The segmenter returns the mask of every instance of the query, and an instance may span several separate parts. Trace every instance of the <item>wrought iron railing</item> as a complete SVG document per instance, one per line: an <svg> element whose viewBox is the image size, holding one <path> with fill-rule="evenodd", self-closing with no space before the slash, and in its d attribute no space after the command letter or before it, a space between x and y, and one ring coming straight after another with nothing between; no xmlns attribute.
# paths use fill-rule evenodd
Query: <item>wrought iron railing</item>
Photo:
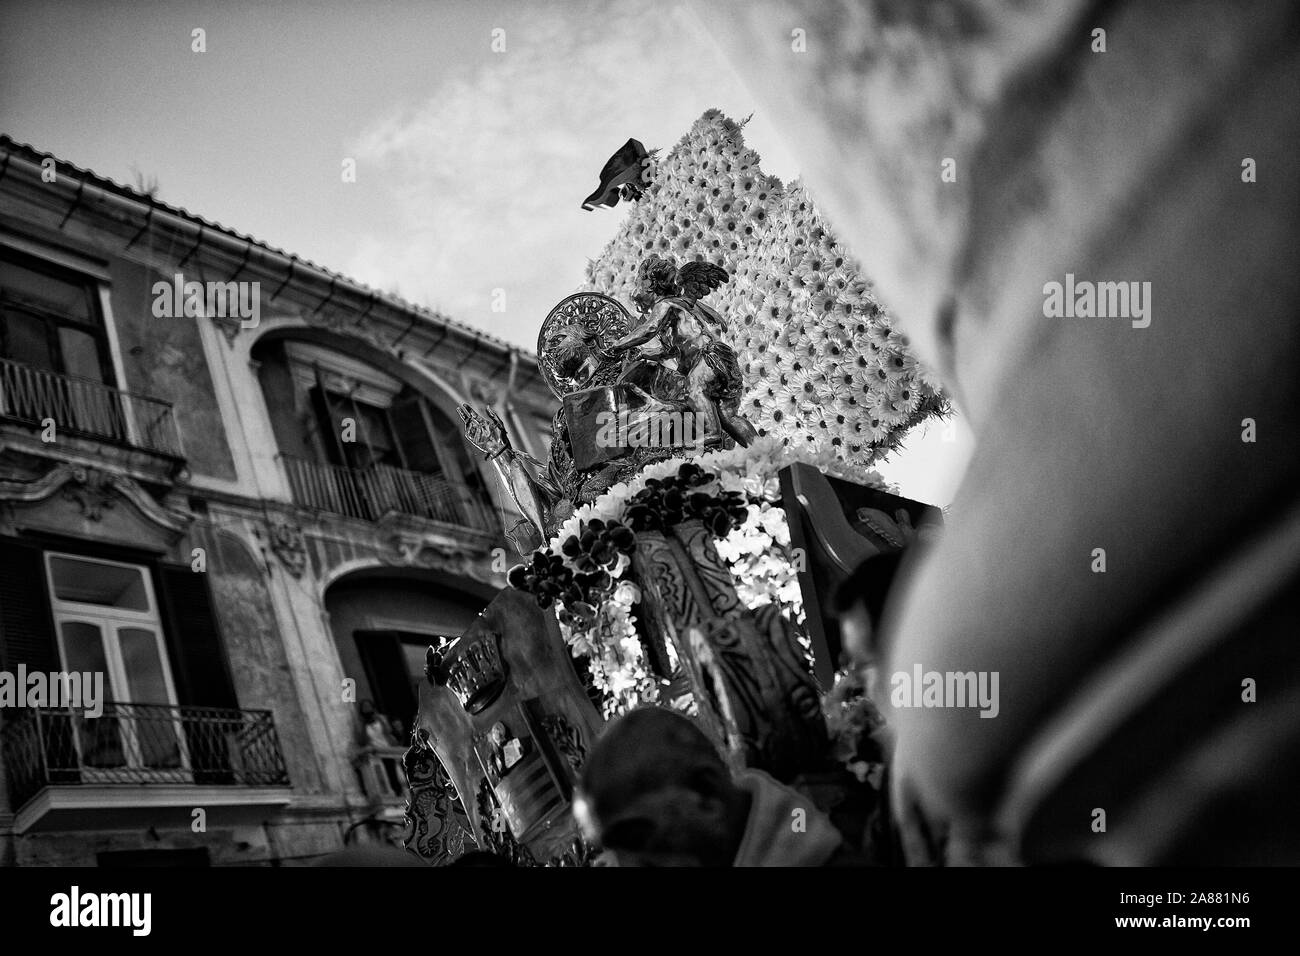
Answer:
<svg viewBox="0 0 1300 956"><path fill-rule="evenodd" d="M271 711L127 703L105 703L100 717L87 717L80 709L28 708L0 730L0 752L4 760L13 808L18 808L45 787L72 785L221 785L237 787L289 786L289 780Z"/></svg>
<svg viewBox="0 0 1300 956"><path fill-rule="evenodd" d="M283 455L294 501L303 507L373 521L391 512L428 518L459 527L490 533L499 531L499 524L480 491L472 486L449 481L437 476L384 465L358 469L320 463Z"/></svg>
<svg viewBox="0 0 1300 956"><path fill-rule="evenodd" d="M148 450L178 459L184 457L171 403L113 388L92 380L65 376L21 363L0 359L0 419L14 420L38 428L51 419L59 433L65 433Z"/></svg>
<svg viewBox="0 0 1300 956"><path fill-rule="evenodd" d="M354 758L353 764L362 785L363 792L374 804L398 804L406 801L407 791L403 768L403 759L407 748L402 746L379 747L367 746L360 749Z"/></svg>

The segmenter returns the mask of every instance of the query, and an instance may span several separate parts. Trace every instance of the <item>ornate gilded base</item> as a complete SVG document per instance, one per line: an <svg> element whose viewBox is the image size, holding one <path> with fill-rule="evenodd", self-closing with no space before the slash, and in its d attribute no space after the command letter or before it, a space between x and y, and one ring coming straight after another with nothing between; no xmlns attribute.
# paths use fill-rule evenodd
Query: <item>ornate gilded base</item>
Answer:
<svg viewBox="0 0 1300 956"><path fill-rule="evenodd" d="M470 820L461 804L452 780L432 751L415 743L404 753L403 764L410 793L406 810L406 830L403 842L405 847L433 865L445 865L478 845Z"/></svg>
<svg viewBox="0 0 1300 956"><path fill-rule="evenodd" d="M569 810L577 771L602 723L579 681L553 613L540 610L530 595L508 588L497 594L472 627L440 655L432 655L429 678L422 682L415 732L416 743L405 757L411 795L406 846L430 862L441 865L474 848L492 852L515 865L581 865L588 859Z"/></svg>
<svg viewBox="0 0 1300 956"><path fill-rule="evenodd" d="M735 767L759 767L786 781L799 773L820 769L826 760L828 741L817 684L808 671L793 628L772 604L752 611L740 604L730 570L717 553L712 534L698 520L678 524L669 537L656 532L640 532L633 566L643 590L642 610L648 630L670 640L687 678L701 722L727 750Z"/></svg>

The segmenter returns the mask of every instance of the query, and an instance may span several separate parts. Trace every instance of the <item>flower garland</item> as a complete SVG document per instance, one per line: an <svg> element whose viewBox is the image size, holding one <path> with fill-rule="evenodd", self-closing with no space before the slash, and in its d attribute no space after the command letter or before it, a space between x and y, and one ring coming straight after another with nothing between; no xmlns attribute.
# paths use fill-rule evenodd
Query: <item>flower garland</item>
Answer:
<svg viewBox="0 0 1300 956"><path fill-rule="evenodd" d="M630 302L639 261L650 252L702 259L724 266L732 277L709 303L729 319L728 342L737 352L744 386L740 410L762 435L774 435L784 444L868 465L898 444L908 429L932 415L945 415L949 407L936 379L920 365L850 254L833 238L801 182L785 185L760 170L758 154L745 146L741 124L710 109L653 169L653 179L614 238L588 267L585 287Z"/></svg>
<svg viewBox="0 0 1300 956"><path fill-rule="evenodd" d="M849 667L836 672L833 685L822 700L822 710L831 744L831 755L861 782L866 782L879 790L884 761L884 749L878 733L886 722L870 697L868 675L859 667Z"/></svg>
<svg viewBox="0 0 1300 956"><path fill-rule="evenodd" d="M542 608L553 608L572 654L588 658L593 683L604 694L606 717L657 699L658 685L647 665L632 608L642 600L639 586L626 577L637 531L665 530L687 519L700 519L715 534L718 553L735 576L738 596L750 610L774 601L796 627L803 624L803 607L785 514L780 502L779 471L791 463L804 462L841 477L884 490L894 490L875 472L862 470L828 452L808 453L768 436L750 446L651 463L632 481L617 484L595 501L576 510L547 545L509 573L509 584L534 594Z"/></svg>

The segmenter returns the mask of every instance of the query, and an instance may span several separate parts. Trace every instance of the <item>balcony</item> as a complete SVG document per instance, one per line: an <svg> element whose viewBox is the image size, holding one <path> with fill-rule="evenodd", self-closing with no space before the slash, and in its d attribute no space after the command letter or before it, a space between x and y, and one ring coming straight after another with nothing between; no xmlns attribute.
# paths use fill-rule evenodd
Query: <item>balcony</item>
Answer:
<svg viewBox="0 0 1300 956"><path fill-rule="evenodd" d="M138 819L165 819L167 808L187 812L194 807L259 808L288 804L289 778L270 711L108 702L99 718L86 717L79 709L30 708L0 730L0 753L4 761L17 832L71 826L128 826Z"/></svg>
<svg viewBox="0 0 1300 956"><path fill-rule="evenodd" d="M361 783L363 792L373 806L400 810L404 808L407 798L407 790L403 767L403 759L407 748L402 746L380 747L368 746L360 749L354 758L353 765Z"/></svg>
<svg viewBox="0 0 1300 956"><path fill-rule="evenodd" d="M39 430L46 419L52 419L59 434L67 434L146 451L180 461L184 455L171 403L117 389L89 379L74 378L0 358L0 420L15 421Z"/></svg>
<svg viewBox="0 0 1300 956"><path fill-rule="evenodd" d="M319 463L283 455L293 500L301 507L375 522L392 513L414 516L489 535L500 533L499 523L478 489L427 474L384 465L375 465L364 470Z"/></svg>

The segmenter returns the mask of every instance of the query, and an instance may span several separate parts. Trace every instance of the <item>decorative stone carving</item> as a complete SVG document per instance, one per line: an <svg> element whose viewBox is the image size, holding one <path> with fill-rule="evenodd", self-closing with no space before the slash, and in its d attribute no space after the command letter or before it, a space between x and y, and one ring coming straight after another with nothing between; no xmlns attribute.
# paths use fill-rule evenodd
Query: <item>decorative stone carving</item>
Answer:
<svg viewBox="0 0 1300 956"><path fill-rule="evenodd" d="M395 531L387 536L387 551L380 550L380 558L389 564L443 570L457 575L486 580L477 569L474 561L465 551L465 545L458 546L438 537L407 529Z"/></svg>
<svg viewBox="0 0 1300 956"><path fill-rule="evenodd" d="M209 317L213 323L226 339L228 345L232 346L243 327L240 318L233 316L214 316Z"/></svg>
<svg viewBox="0 0 1300 956"><path fill-rule="evenodd" d="M98 469L90 468L76 468L63 488L64 497L80 506L82 514L91 521L101 521L105 510L110 509L114 506L115 491L111 475Z"/></svg>
<svg viewBox="0 0 1300 956"><path fill-rule="evenodd" d="M287 522L274 520L268 523L268 535L270 546L289 574L296 579L302 576L307 563L307 554L305 540L300 526Z"/></svg>
<svg viewBox="0 0 1300 956"><path fill-rule="evenodd" d="M63 462L38 477L30 479L0 479L0 500L8 504L10 517L26 507L29 515L56 500L56 495L78 506L83 518L94 522L108 524L106 513L112 511L124 521L122 528L106 529L105 533L127 533L126 529L135 527L134 534L145 534L162 544L171 545L183 535L193 517L167 509L136 482L127 476L85 465ZM131 507L124 509L116 506L124 502Z"/></svg>
<svg viewBox="0 0 1300 956"><path fill-rule="evenodd" d="M454 542L440 534L402 526L420 520L400 515L389 515L375 523L376 537L365 545L378 560L390 566L409 567L440 571L458 577L467 578L497 587L501 578L492 569L488 556L490 546L495 543L491 537L483 535L475 539L463 538Z"/></svg>
<svg viewBox="0 0 1300 956"><path fill-rule="evenodd" d="M421 556L425 549L425 542L421 536L414 534L399 534L392 536L392 544L398 556L400 563L407 565L415 565L421 562Z"/></svg>

